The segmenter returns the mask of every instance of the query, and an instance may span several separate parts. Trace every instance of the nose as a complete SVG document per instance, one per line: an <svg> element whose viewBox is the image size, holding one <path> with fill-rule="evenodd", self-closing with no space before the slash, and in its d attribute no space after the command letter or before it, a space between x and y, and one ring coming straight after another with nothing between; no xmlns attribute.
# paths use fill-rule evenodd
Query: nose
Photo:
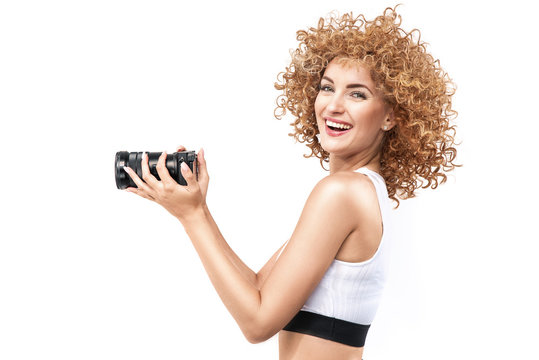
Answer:
<svg viewBox="0 0 539 360"><path fill-rule="evenodd" d="M344 106L343 100L341 96L338 94L334 93L331 97L331 98L327 106L327 110L332 113L339 113L343 112Z"/></svg>

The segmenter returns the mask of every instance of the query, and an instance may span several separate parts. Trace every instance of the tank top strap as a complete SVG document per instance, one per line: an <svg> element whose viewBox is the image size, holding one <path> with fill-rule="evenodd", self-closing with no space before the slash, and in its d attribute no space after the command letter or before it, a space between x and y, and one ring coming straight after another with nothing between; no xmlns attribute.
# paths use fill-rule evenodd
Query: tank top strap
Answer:
<svg viewBox="0 0 539 360"><path fill-rule="evenodd" d="M378 201L382 215L384 221L388 217L388 213L390 209L389 198L385 181L383 177L379 173L364 167L354 170L355 171L363 174L369 177L375 188L377 195Z"/></svg>

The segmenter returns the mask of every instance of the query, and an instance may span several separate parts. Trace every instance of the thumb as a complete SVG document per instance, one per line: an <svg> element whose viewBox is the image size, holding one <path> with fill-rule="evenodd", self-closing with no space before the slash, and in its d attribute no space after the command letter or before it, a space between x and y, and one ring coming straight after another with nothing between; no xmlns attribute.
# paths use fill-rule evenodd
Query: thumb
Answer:
<svg viewBox="0 0 539 360"><path fill-rule="evenodd" d="M204 156L204 151L202 147L197 154L197 158L199 165L198 173L199 177L199 182L200 180L204 181L208 179L208 174L205 157Z"/></svg>
<svg viewBox="0 0 539 360"><path fill-rule="evenodd" d="M183 176L187 183L187 185L191 185L194 182L196 182L196 179L194 179L194 175L190 168L185 161L182 161L180 165L181 171Z"/></svg>

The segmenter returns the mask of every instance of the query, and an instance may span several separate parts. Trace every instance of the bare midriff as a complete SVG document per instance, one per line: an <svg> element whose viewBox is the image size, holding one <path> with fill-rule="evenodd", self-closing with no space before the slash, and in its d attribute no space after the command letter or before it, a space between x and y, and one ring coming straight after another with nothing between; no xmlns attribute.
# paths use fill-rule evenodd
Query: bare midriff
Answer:
<svg viewBox="0 0 539 360"><path fill-rule="evenodd" d="M362 360L363 348L354 347L335 342L321 338L300 333L281 330L279 333L279 360L300 360L304 359L315 360Z"/></svg>

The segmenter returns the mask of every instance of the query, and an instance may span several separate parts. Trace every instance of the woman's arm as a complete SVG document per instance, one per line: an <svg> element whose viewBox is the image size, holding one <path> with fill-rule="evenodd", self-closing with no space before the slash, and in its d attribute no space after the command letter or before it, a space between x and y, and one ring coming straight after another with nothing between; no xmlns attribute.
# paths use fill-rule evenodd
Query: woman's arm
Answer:
<svg viewBox="0 0 539 360"><path fill-rule="evenodd" d="M225 241L220 239L221 235L217 228L212 225L212 217L208 208L204 207L180 219L186 232L193 244L211 281L223 302L240 327L247 339L251 339L251 330L247 324L253 324L255 314L259 306L260 294L256 284L249 280L236 266L223 245Z"/></svg>
<svg viewBox="0 0 539 360"><path fill-rule="evenodd" d="M218 241L227 256L247 280L258 289L258 274L254 273L234 252L229 246L220 232L213 218L207 209L206 200L205 202L209 180L203 149L201 148L197 156L198 161L195 166L199 166L199 175L196 186L179 186L170 176L165 166L166 153L161 154L158 162L156 168L161 178L161 182L156 179L149 171L148 157L144 154L141 164L144 182L129 167L125 167L125 170L137 185L137 188L127 188L126 190L137 194L142 197L160 204L167 209L170 213L179 218L182 217L182 213L191 213L193 208L204 207L209 215L208 220L213 232L217 234ZM274 259L273 257L264 267L261 271L264 277ZM176 151L180 152L185 150L185 146L179 146ZM181 204L188 205L181 209ZM195 185L194 181L191 185Z"/></svg>
<svg viewBox="0 0 539 360"><path fill-rule="evenodd" d="M367 182L354 174L336 173L321 180L314 188L308 199L288 245L272 267L260 289L241 272L223 243L225 243L206 206L179 218L199 255L211 281L223 302L240 327L249 342L260 342L272 336L284 327L303 305L320 280L334 258L344 240L357 226L359 213L363 210L360 201L349 195L369 186Z"/></svg>
<svg viewBox="0 0 539 360"><path fill-rule="evenodd" d="M257 275L257 288L260 289L263 285L276 263L279 256L282 252L288 241L282 245L266 263L259 271L256 275Z"/></svg>
<svg viewBox="0 0 539 360"><path fill-rule="evenodd" d="M288 241L279 248L260 270L256 273L243 262L231 248L226 241L220 231L208 208L206 207L207 214L209 214L209 218L213 231L218 233L218 238L220 243L228 257L248 281L258 289L260 289L273 268L280 254Z"/></svg>
<svg viewBox="0 0 539 360"><path fill-rule="evenodd" d="M159 204L181 221L221 299L249 341L258 342L269 338L282 329L301 308L328 268L346 237L354 230L365 216L374 210L372 203L367 200L372 192L370 180L352 172L333 173L317 183L308 198L294 232L279 258L265 269L264 282L254 281L253 275L226 244L206 205L205 201L209 178L202 149L198 181L185 162L181 162L181 171L187 182L187 186L181 186L171 177L166 167L166 152L162 153L155 167L161 180L157 180L150 172L147 157L143 155L142 166L142 181L130 167L125 169L138 187L125 189Z"/></svg>
<svg viewBox="0 0 539 360"><path fill-rule="evenodd" d="M246 265L237 255L230 247L224 238L220 231L207 206L203 206L205 207L205 214L207 214L207 220L211 229L211 233L216 234L218 243L219 243L227 257L235 266L238 270L253 286L258 287L258 283L257 274Z"/></svg>

